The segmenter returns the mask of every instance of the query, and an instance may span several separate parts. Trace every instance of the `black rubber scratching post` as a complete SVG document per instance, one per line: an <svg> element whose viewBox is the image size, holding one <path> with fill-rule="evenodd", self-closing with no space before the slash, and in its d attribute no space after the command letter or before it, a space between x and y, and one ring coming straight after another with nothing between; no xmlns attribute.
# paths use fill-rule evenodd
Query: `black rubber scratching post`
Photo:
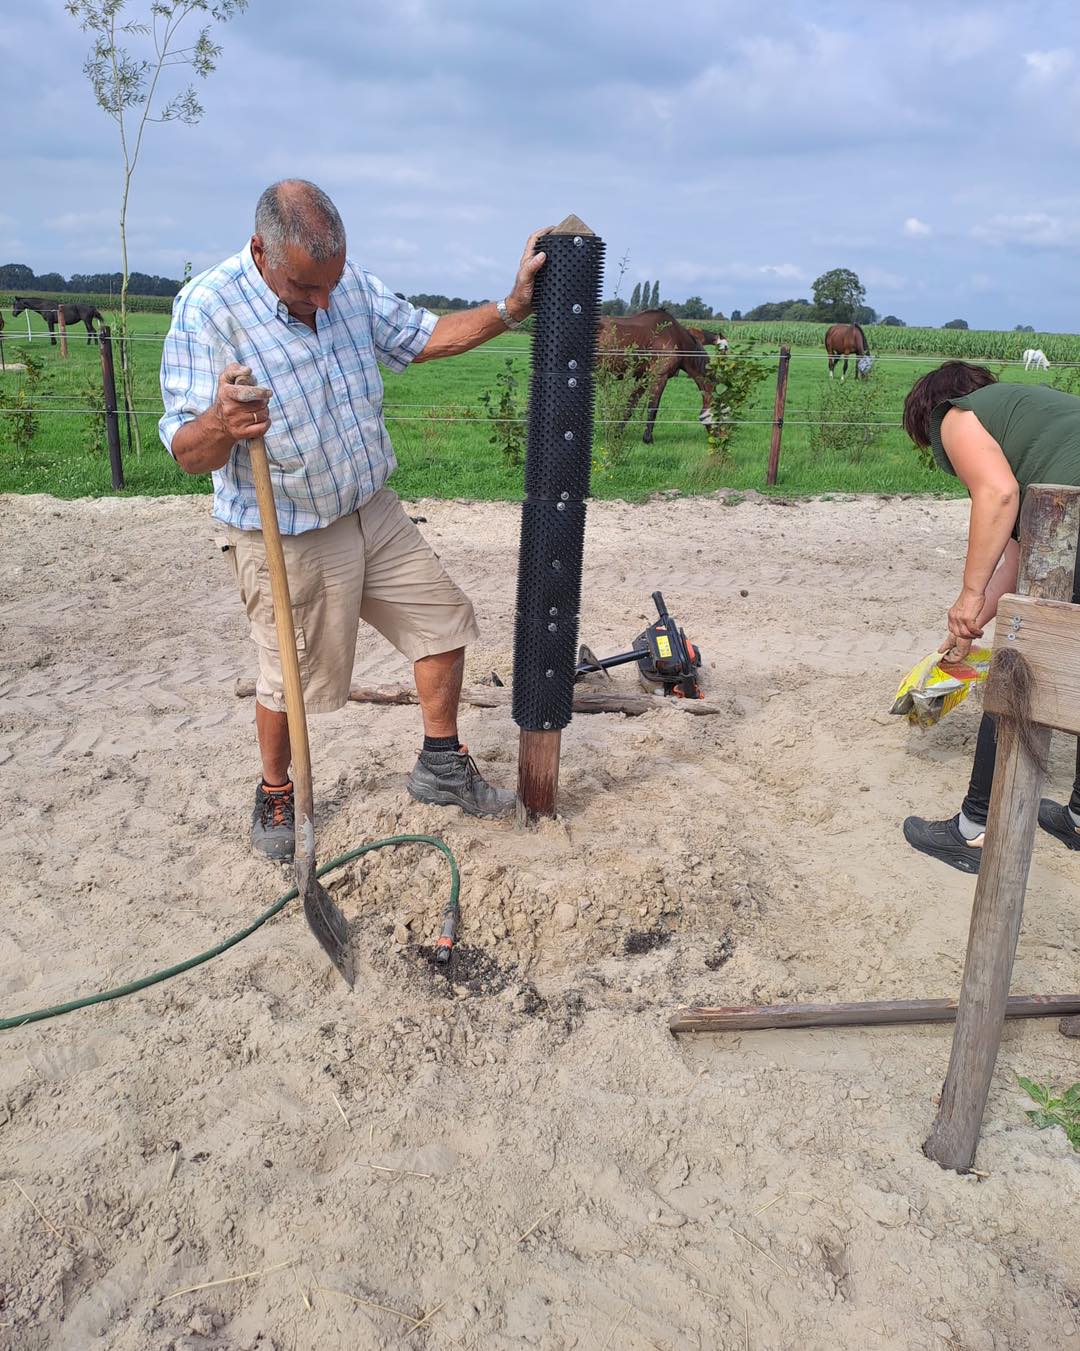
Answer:
<svg viewBox="0 0 1080 1351"><path fill-rule="evenodd" d="M547 258L535 281L533 352L517 593L512 712L520 731L518 790L520 819L555 815L561 731L571 720L576 660L586 506L590 483L595 359L605 245L577 216L571 216L536 243Z"/></svg>

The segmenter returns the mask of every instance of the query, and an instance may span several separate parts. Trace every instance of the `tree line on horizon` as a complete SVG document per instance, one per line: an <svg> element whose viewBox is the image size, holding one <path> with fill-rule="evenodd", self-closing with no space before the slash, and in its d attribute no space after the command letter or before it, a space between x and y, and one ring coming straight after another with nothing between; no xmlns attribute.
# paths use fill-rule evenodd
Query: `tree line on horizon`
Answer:
<svg viewBox="0 0 1080 1351"><path fill-rule="evenodd" d="M882 317L865 302L865 290L855 273L847 269L832 269L813 282L813 299L801 298L762 303L746 311L735 309L727 317L719 310L713 310L701 296L693 295L682 301L662 298L659 280L636 282L629 301L617 296L601 302L601 314L621 318L649 309L665 308L674 318L698 321L805 322L852 322L864 325L907 327L904 321L891 313ZM122 273L73 274L67 278L56 272L37 274L25 264L10 263L0 266L0 293L26 294L38 291L56 294L119 295ZM437 311L454 311L474 308L489 303L488 299L472 300L435 293L406 294L400 291L395 294L415 305ZM175 296L187 281L134 272L129 274L129 292L142 296ZM968 329L968 322L958 317L940 326L945 329ZM1035 332L1032 325L1016 324L1013 332Z"/></svg>
<svg viewBox="0 0 1080 1351"><path fill-rule="evenodd" d="M37 274L26 264L9 263L0 266L0 291L22 294L38 291L63 294L119 294L122 283L122 273L73 274L67 279L57 272ZM132 271L129 276L129 289L132 293L145 296L173 296L181 289L182 281Z"/></svg>

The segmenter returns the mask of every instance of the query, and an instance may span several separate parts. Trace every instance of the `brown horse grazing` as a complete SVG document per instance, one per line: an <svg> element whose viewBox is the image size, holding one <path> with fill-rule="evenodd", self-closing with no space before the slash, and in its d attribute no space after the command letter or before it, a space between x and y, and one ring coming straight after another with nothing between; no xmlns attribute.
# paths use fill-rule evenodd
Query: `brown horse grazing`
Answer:
<svg viewBox="0 0 1080 1351"><path fill-rule="evenodd" d="M721 332L709 330L691 325L684 325L689 333L693 335L702 345L713 345L723 352L728 351L728 340Z"/></svg>
<svg viewBox="0 0 1080 1351"><path fill-rule="evenodd" d="M706 428L712 425L711 405L713 386L708 377L706 352L701 342L666 311L658 308L624 318L603 318L598 326L597 369L620 379L629 378L632 386L623 421L624 427L642 394L648 389L648 408L643 438L644 444L651 444L659 403L668 381L681 371L694 381L702 392L702 408L699 419Z"/></svg>
<svg viewBox="0 0 1080 1351"><path fill-rule="evenodd" d="M857 356L855 378L867 378L869 367L862 359L870 355L868 342L862 329L858 324L849 324L834 324L827 329L824 341L828 358L829 376L833 378L834 369L840 357L844 357L841 380L845 380L848 366L848 356Z"/></svg>

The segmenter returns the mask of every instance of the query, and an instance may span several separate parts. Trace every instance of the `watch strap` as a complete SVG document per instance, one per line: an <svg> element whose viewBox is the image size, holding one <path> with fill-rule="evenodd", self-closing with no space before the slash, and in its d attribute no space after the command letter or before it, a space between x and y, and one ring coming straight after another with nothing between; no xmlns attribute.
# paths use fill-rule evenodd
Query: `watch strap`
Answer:
<svg viewBox="0 0 1080 1351"><path fill-rule="evenodd" d="M495 302L497 311L501 320L508 329L512 330L520 328L522 322L513 318L509 312L505 300L499 300Z"/></svg>

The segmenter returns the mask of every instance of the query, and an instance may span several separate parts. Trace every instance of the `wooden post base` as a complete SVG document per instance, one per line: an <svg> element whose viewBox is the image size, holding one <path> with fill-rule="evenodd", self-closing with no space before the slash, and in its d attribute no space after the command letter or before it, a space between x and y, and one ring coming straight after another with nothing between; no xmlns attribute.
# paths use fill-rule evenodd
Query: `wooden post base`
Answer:
<svg viewBox="0 0 1080 1351"><path fill-rule="evenodd" d="M529 731L522 729L519 734L518 789L517 821L519 825L533 823L540 817L555 817L556 810L561 740L561 731Z"/></svg>

